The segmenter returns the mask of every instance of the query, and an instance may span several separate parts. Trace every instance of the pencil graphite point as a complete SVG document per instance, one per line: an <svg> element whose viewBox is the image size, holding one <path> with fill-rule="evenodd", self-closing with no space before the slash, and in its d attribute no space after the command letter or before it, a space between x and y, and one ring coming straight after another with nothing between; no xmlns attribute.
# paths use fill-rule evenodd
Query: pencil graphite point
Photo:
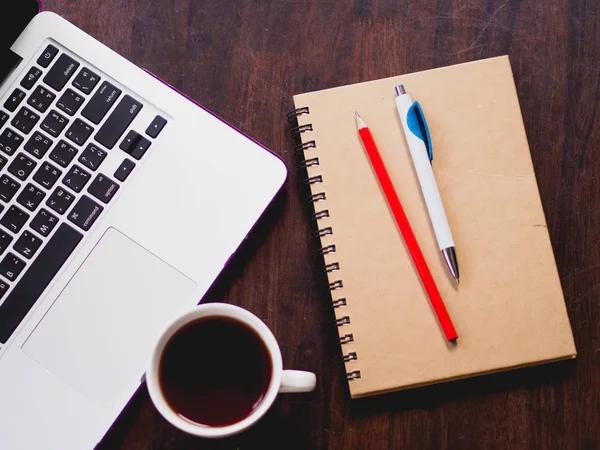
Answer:
<svg viewBox="0 0 600 450"><path fill-rule="evenodd" d="M355 118L357 127L359 130L363 128L367 128L366 124L365 123L357 111L355 111Z"/></svg>

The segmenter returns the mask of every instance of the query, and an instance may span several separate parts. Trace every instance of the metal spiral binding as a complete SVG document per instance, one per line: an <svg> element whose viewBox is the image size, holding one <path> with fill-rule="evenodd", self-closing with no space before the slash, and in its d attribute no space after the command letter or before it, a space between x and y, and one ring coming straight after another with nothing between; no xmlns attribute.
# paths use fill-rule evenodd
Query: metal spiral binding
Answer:
<svg viewBox="0 0 600 450"><path fill-rule="evenodd" d="M327 273L335 271L340 270L340 266L338 262L333 262L335 263L326 264L324 267L325 272L327 272Z"/></svg>
<svg viewBox="0 0 600 450"><path fill-rule="evenodd" d="M333 231L332 227L325 227L327 228L320 229L315 233L316 237L321 237L334 234L333 233Z"/></svg>
<svg viewBox="0 0 600 450"><path fill-rule="evenodd" d="M306 159L302 161L301 160L300 166L303 168L305 168L319 165L319 158L317 157L313 157L315 158Z"/></svg>
<svg viewBox="0 0 600 450"><path fill-rule="evenodd" d="M315 212L313 215L313 219L316 220L317 220L330 217L329 212L329 210L320 210L322 211Z"/></svg>
<svg viewBox="0 0 600 450"><path fill-rule="evenodd" d="M309 114L309 108L307 107L301 107L288 112L287 114L287 118L288 122L293 123L296 121L298 116L306 114Z"/></svg>
<svg viewBox="0 0 600 450"><path fill-rule="evenodd" d="M333 308L337 308L347 306L347 303L346 298L340 298L332 301L331 304Z"/></svg>
<svg viewBox="0 0 600 450"><path fill-rule="evenodd" d="M323 181L323 179L321 175L317 175L305 179L305 184L309 185L317 183L322 183Z"/></svg>
<svg viewBox="0 0 600 450"><path fill-rule="evenodd" d="M348 316L344 316L336 320L336 324L338 327L341 326L345 325L350 324L350 317Z"/></svg>
<svg viewBox="0 0 600 450"><path fill-rule="evenodd" d="M287 118L288 122L297 124L297 117L301 115L308 115L310 112L308 107L299 107L287 113ZM308 140L294 146L295 152L306 155L306 151L317 148L316 140ZM292 138L297 138L303 133L313 131L313 124L305 124L293 127L290 132ZM319 166L320 162L317 156L303 159L300 164L301 168L306 168ZM309 186L324 182L322 174L310 174L303 182ZM335 234L332 226L318 228L315 236L321 238ZM322 209L317 211L315 207L315 211L312 217L316 221L322 220L330 217L329 209ZM331 307L336 309L346 307L348 302L345 296L331 300ZM336 252L336 244L329 244L319 248L318 253L322 256ZM325 201L327 197L325 192L317 192L309 196L309 201L314 204L321 201ZM341 270L339 262L335 261L324 264L324 271L328 273ZM336 319L337 328L351 324L351 320L349 315L343 315ZM339 279L329 283L328 288L332 293L337 290L343 288L343 281ZM343 355L343 362L348 363L358 360L357 352L353 351ZM347 333L339 337L339 341L341 345L353 342L354 338L353 333ZM360 370L355 370L347 373L347 378L349 381L361 378L361 374Z"/></svg>
<svg viewBox="0 0 600 450"><path fill-rule="evenodd" d="M321 193L313 194L310 196L309 197L309 201L314 203L319 201L326 200L326 194L323 192L319 192Z"/></svg>
<svg viewBox="0 0 600 450"><path fill-rule="evenodd" d="M361 378L361 373L359 370L355 370L357 371L354 371L347 373L347 378L349 381Z"/></svg>
<svg viewBox="0 0 600 450"><path fill-rule="evenodd" d="M343 336L342 335L339 339L340 344L344 344L349 343L354 341L354 338L352 333L348 333Z"/></svg>
<svg viewBox="0 0 600 450"><path fill-rule="evenodd" d="M320 255L324 255L330 253L335 253L336 251L336 246L333 244L320 248L318 251Z"/></svg>
<svg viewBox="0 0 600 450"><path fill-rule="evenodd" d="M329 290L332 291L334 290L343 288L343 283L341 280L337 280L329 284Z"/></svg>
<svg viewBox="0 0 600 450"><path fill-rule="evenodd" d="M314 140L299 144L294 147L295 152L298 152L307 150L311 148L316 148L316 144Z"/></svg>
<svg viewBox="0 0 600 450"><path fill-rule="evenodd" d="M351 352L342 356L345 362L353 361L358 359L357 354L356 352Z"/></svg>
<svg viewBox="0 0 600 450"><path fill-rule="evenodd" d="M292 138L294 138L298 136L302 133L309 131L313 131L313 129L312 124L306 124L304 125L299 125L295 127L292 128L290 132Z"/></svg>

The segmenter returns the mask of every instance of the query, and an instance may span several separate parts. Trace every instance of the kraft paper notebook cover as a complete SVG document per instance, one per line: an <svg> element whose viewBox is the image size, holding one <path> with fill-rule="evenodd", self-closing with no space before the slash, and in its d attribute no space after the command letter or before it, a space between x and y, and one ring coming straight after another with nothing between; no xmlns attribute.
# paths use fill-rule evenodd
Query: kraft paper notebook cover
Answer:
<svg viewBox="0 0 600 450"><path fill-rule="evenodd" d="M293 132L300 134L318 226L351 394L359 397L573 357L576 352L540 198L508 56L491 59L294 96L298 126ZM451 279L436 243L394 104L394 86L401 83L421 105L427 119L433 145L433 168L455 242L461 277L459 286ZM446 343L358 136L354 116L355 109L369 125L459 335L457 345Z"/></svg>

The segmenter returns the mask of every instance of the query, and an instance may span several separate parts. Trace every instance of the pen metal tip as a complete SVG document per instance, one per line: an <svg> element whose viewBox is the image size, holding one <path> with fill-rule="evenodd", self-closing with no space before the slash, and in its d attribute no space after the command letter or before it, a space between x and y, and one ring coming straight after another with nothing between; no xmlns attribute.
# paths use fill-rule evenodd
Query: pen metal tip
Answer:
<svg viewBox="0 0 600 450"><path fill-rule="evenodd" d="M355 116L358 118L360 118L360 116L358 112L359 111L355 111Z"/></svg>
<svg viewBox="0 0 600 450"><path fill-rule="evenodd" d="M455 249L454 247L449 247L442 250L442 253L451 275L455 280L458 285L459 282L459 273L458 266Z"/></svg>
<svg viewBox="0 0 600 450"><path fill-rule="evenodd" d="M398 96L406 94L403 84L398 84L400 85L396 85L395 88L396 93Z"/></svg>

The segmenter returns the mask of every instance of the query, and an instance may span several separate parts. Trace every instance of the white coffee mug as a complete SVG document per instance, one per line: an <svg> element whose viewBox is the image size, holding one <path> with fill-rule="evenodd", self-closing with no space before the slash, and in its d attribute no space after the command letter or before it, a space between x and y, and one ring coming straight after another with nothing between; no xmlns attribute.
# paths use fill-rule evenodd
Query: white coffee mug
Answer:
<svg viewBox="0 0 600 450"><path fill-rule="evenodd" d="M316 384L316 375L310 372L282 369L282 358L280 349L274 336L267 326L257 317L251 313L239 307L222 303L211 303L201 305L176 319L167 327L158 340L153 351L146 375L147 386L151 398L155 406L162 416L174 426L190 434L207 438L216 438L229 436L240 432L248 428L258 421L267 411L273 403L278 393L297 393L314 391ZM159 369L161 358L165 348L171 337L188 324L198 319L207 317L229 317L237 320L254 330L264 343L270 355L272 363L272 372L270 382L260 404L255 408L251 414L240 421L226 426L212 426L199 424L186 420L170 407L161 389L159 379Z"/></svg>

